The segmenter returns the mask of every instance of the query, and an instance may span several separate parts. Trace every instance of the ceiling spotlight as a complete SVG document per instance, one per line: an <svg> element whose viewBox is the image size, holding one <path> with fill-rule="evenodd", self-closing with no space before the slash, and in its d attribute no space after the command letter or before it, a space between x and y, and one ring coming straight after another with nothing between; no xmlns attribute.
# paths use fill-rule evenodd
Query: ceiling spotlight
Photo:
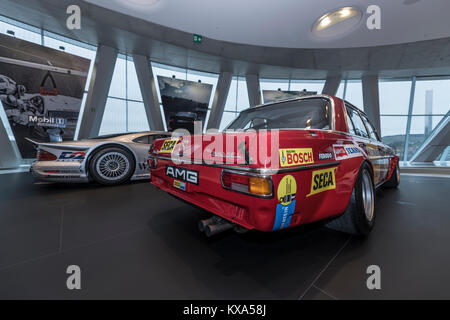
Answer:
<svg viewBox="0 0 450 320"><path fill-rule="evenodd" d="M338 36L343 34L347 32L356 26L360 21L362 17L362 11L355 7L344 7L328 13L319 18L314 24L312 29L312 33L316 36L320 38L329 38Z"/></svg>

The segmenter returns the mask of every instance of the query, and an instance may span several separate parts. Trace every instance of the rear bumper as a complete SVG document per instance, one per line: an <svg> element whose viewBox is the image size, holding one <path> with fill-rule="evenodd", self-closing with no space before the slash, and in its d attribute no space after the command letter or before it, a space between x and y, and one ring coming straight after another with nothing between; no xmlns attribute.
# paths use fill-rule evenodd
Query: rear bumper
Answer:
<svg viewBox="0 0 450 320"><path fill-rule="evenodd" d="M36 179L45 181L62 182L88 182L89 180L87 176L82 167L82 163L78 162L45 161L38 161L33 163L30 169L30 171Z"/></svg>

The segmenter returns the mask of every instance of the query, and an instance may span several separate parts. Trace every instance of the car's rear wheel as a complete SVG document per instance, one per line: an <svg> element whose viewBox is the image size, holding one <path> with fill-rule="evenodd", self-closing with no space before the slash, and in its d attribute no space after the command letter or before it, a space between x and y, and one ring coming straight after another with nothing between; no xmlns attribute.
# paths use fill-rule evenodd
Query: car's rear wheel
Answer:
<svg viewBox="0 0 450 320"><path fill-rule="evenodd" d="M332 229L356 235L360 235L364 236L369 234L373 227L375 222L375 190L373 182L371 170L368 164L364 163L360 170L346 211L342 215L328 223L326 226Z"/></svg>
<svg viewBox="0 0 450 320"><path fill-rule="evenodd" d="M95 153L90 162L89 167L89 171L93 179L100 184L109 185L115 185L123 183L130 179L135 169L135 162L133 157L129 152L122 148L118 147L107 147L109 148L102 149Z"/></svg>
<svg viewBox="0 0 450 320"><path fill-rule="evenodd" d="M397 164L391 177L383 186L385 187L392 188L397 188L400 182L400 171L398 163Z"/></svg>

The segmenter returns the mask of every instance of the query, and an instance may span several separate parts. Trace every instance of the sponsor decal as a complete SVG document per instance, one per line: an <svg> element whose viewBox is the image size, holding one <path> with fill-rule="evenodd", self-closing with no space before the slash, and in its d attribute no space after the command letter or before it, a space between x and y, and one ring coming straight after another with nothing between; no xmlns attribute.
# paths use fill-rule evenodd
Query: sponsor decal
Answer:
<svg viewBox="0 0 450 320"><path fill-rule="evenodd" d="M296 201L295 198L297 190L297 184L295 178L291 175L285 175L281 180L278 186L277 193L277 197L279 204L277 203L275 220L273 230L278 230L284 228L289 227L291 222L291 218L295 210L295 205Z"/></svg>
<svg viewBox="0 0 450 320"><path fill-rule="evenodd" d="M198 185L198 179L199 175L198 171L190 170L183 168L171 166L166 166L166 176L172 177L172 178Z"/></svg>
<svg viewBox="0 0 450 320"><path fill-rule="evenodd" d="M169 139L165 140L160 150L159 149L159 153L172 153L176 145L180 140L181 139L175 138L173 139Z"/></svg>
<svg viewBox="0 0 450 320"><path fill-rule="evenodd" d="M280 166L283 167L299 166L300 165L313 164L314 162L313 153L312 148L292 148L288 149L279 149L280 162Z"/></svg>
<svg viewBox="0 0 450 320"><path fill-rule="evenodd" d="M331 159L333 158L333 154L330 152L322 152L318 154L319 161L320 160L326 160Z"/></svg>
<svg viewBox="0 0 450 320"><path fill-rule="evenodd" d="M82 160L85 158L86 154L85 152L74 152L68 151L70 152L62 152L58 159L59 160Z"/></svg>
<svg viewBox="0 0 450 320"><path fill-rule="evenodd" d="M320 170L313 171L312 173L311 190L307 197L323 192L329 190L335 189L336 187L335 175L335 171L338 167L329 168Z"/></svg>
<svg viewBox="0 0 450 320"><path fill-rule="evenodd" d="M336 160L341 160L350 158L359 157L363 155L358 147L354 145L333 145L333 147L335 154Z"/></svg>
<svg viewBox="0 0 450 320"><path fill-rule="evenodd" d="M176 188L180 189L184 191L186 191L186 183L178 180L174 180L173 182L173 186Z"/></svg>
<svg viewBox="0 0 450 320"><path fill-rule="evenodd" d="M65 128L67 123L66 119L62 118L52 117L39 116L33 115L29 115L28 119L29 123L34 123L38 125L39 126L54 127L61 128Z"/></svg>

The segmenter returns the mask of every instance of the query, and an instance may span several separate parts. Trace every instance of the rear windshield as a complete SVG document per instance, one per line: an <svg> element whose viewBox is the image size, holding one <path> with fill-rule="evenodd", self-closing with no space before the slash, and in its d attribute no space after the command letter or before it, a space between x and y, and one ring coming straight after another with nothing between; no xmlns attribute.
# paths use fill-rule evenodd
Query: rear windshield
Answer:
<svg viewBox="0 0 450 320"><path fill-rule="evenodd" d="M256 130L265 129L285 129L289 128L306 129L324 129L326 130L331 128L331 112L330 103L327 99L321 98L312 98L293 101L282 102L243 111L225 130L252 129Z"/></svg>

